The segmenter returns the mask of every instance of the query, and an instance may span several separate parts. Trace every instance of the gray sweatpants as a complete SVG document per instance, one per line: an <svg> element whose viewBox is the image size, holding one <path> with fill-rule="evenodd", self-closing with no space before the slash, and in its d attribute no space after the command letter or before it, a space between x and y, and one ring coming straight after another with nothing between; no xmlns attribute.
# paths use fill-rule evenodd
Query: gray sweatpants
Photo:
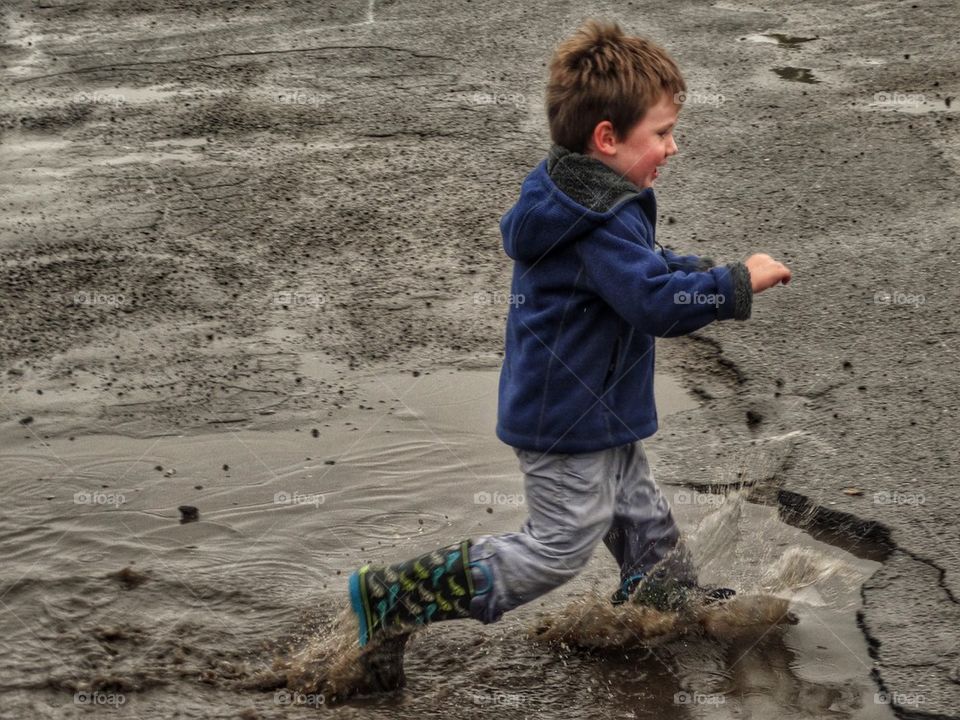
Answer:
<svg viewBox="0 0 960 720"><path fill-rule="evenodd" d="M490 591L473 598L470 615L487 623L496 621L505 612L529 602L570 580L583 569L601 539L621 567L621 580L649 570L677 545L680 534L669 507L654 479L640 441L635 443L586 454L547 454L515 449L524 475L528 515L519 532L479 537L470 549L470 562L483 566L493 576Z"/></svg>

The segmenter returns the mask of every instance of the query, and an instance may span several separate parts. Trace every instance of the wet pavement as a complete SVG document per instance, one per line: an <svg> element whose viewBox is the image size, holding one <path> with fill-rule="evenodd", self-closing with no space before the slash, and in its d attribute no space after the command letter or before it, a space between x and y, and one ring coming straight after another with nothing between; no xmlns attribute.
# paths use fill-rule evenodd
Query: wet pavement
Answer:
<svg viewBox="0 0 960 720"><path fill-rule="evenodd" d="M661 243L727 261L763 250L792 266L794 282L757 298L750 323L725 324L658 345L659 365L691 398L648 443L665 486L709 496L745 483L757 508L781 508L794 525L881 565L861 584L860 601L827 624L847 645L850 615L868 649L852 648L843 677L870 675L882 709L907 717L957 717L960 704L960 546L956 522L958 230L956 192L960 155L955 2L806 3L773 8L739 1L618 6L364 2L266 6L183 3L147 12L137 3L7 4L0 13L0 283L2 295L0 413L4 470L4 641L17 712L58 717L83 713L68 693L102 660L120 656L116 692L151 695L150 714L182 695L184 714L208 717L213 703L236 715L223 681L264 656L258 644L324 621L339 601L338 576L375 551L392 557L460 532L517 525L518 509L479 512L454 479L476 476L504 493L518 480L507 448L495 447L490 416L479 416L470 443L493 442L483 456L425 434L417 443L392 446L375 428L365 436L385 449L359 459L346 450L382 406L363 378L426 378L447 369L495 371L500 357L509 267L499 248L498 220L548 146L541 91L550 48L588 14L607 16L668 46L687 76L689 91L677 135L681 151L657 183ZM511 658L526 690L549 683L541 713L592 707L589 694L609 667L522 646L506 629L457 629L446 647L489 679ZM352 508L312 523L314 504L291 501L260 558L240 555L275 518L275 492L323 492L345 452L375 480L368 503L344 486ZM679 687L635 678L623 667L624 712L643 713L635 694ZM408 673L435 689L437 654L411 655ZM761 663L742 689L771 667L811 667L809 642L791 660ZM488 634L517 643L478 666ZM205 604L224 609L181 628L175 618ZM149 559L148 582L114 572ZM814 625L809 618L786 631L786 648ZM199 521L180 525L180 505L198 507ZM723 717L719 703L677 710ZM115 628L98 611L121 617L147 616ZM337 712L388 712L376 701ZM242 569L249 581L229 579L224 565ZM470 712L502 712L482 699ZM425 457L445 458L421 477ZM268 472L239 441L254 445ZM348 538L337 546L324 526ZM411 483L398 493L395 472ZM211 677L207 696L195 684Z"/></svg>

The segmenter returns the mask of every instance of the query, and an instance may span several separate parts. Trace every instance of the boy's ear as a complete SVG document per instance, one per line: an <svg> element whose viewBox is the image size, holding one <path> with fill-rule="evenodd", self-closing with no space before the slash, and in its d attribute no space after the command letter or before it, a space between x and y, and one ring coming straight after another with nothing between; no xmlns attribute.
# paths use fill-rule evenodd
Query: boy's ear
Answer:
<svg viewBox="0 0 960 720"><path fill-rule="evenodd" d="M595 152L600 155L607 156L611 156L616 154L616 144L618 140L612 124L609 120L604 120L597 124L594 129L588 144L588 150Z"/></svg>

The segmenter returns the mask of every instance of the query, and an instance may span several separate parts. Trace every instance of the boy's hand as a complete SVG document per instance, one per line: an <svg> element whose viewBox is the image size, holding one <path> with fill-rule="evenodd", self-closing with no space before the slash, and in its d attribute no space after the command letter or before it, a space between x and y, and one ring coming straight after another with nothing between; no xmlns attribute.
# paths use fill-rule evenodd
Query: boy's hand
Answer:
<svg viewBox="0 0 960 720"><path fill-rule="evenodd" d="M752 289L754 293L759 293L780 283L787 284L791 278L791 271L784 265L766 254L758 253L747 258L744 262L750 273Z"/></svg>

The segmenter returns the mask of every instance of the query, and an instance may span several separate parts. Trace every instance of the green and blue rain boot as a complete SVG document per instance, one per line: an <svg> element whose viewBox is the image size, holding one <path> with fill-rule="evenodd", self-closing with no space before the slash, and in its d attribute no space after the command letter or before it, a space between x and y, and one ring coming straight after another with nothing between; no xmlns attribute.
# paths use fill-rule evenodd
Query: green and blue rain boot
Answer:
<svg viewBox="0 0 960 720"><path fill-rule="evenodd" d="M435 621L470 618L470 602L476 594L472 567L469 558L470 540L465 540L457 545L439 549L408 561L384 567L364 566L350 577L349 585L351 605L359 620L359 641L362 648L373 639L409 633L423 626Z"/></svg>
<svg viewBox="0 0 960 720"><path fill-rule="evenodd" d="M492 588L492 577L486 564L469 562L470 539L456 545L439 549L405 562L384 567L363 566L349 578L350 603L359 621L359 645L365 649L361 659L369 690L378 691L394 690L405 685L403 661L406 642L412 632L432 622L470 618L471 601L475 596L486 594ZM474 573L485 582L482 589L475 588Z"/></svg>

